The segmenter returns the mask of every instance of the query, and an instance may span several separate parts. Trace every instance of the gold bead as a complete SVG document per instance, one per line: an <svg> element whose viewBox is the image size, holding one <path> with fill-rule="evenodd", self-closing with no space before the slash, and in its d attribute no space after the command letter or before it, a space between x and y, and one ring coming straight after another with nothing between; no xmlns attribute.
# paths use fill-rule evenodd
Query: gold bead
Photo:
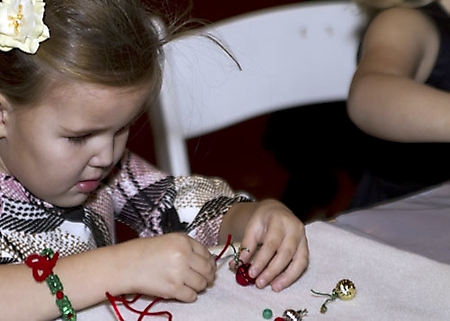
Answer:
<svg viewBox="0 0 450 321"><path fill-rule="evenodd" d="M346 279L342 279L337 283L335 288L334 290L338 298L342 300L350 300L354 298L356 294L356 288L354 283L350 280Z"/></svg>

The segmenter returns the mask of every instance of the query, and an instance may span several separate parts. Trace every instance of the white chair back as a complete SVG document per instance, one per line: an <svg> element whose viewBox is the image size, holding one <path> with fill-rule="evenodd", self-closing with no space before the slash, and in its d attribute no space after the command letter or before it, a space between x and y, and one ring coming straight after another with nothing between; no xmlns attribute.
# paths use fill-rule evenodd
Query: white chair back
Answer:
<svg viewBox="0 0 450 321"><path fill-rule="evenodd" d="M212 132L251 118L278 110L317 103L346 100L351 80L356 67L356 55L359 42L359 32L365 23L364 16L351 1L311 1L274 7L238 16L211 24L166 45L166 61L162 91L157 105L150 110L150 117L154 134L157 164L159 168L175 175L190 175L189 159L186 146L186 139ZM204 36L205 32L212 34L226 49L222 49L217 43ZM237 63L228 54L228 50Z"/></svg>

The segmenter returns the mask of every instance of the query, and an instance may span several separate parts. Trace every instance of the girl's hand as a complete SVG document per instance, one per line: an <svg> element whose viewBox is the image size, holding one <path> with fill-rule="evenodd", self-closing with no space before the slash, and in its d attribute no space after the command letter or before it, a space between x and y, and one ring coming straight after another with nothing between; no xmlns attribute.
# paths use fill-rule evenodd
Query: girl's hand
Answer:
<svg viewBox="0 0 450 321"><path fill-rule="evenodd" d="M142 238L123 243L128 248L124 250L132 254L132 258L128 261L127 274L123 276L125 282L128 280L132 286L131 293L138 293L170 299L175 299L186 302L192 302L197 299L198 293L206 289L215 279L216 263L213 257L206 248L200 243L187 235L180 233L172 233L164 235L150 238Z"/></svg>
<svg viewBox="0 0 450 321"><path fill-rule="evenodd" d="M303 223L285 206L281 203L275 200L267 200L256 204L256 205L244 231L244 235L241 242L241 247L249 249L241 251L240 259L245 263L251 261L251 266L249 270L249 276L256 278L256 287L263 288L270 283L273 290L278 292L286 288L298 279L307 267L309 252ZM234 261L229 264L234 269Z"/></svg>

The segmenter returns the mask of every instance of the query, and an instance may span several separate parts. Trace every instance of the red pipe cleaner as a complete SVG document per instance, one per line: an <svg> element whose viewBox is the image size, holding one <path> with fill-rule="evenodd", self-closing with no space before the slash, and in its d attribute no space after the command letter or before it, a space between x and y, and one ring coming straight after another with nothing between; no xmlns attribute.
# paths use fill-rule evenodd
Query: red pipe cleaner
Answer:
<svg viewBox="0 0 450 321"><path fill-rule="evenodd" d="M48 256L37 254L32 254L27 257L25 261L26 265L32 268L32 272L34 279L38 282L43 282L52 272L57 260L59 256L59 252L57 252L50 258L46 257Z"/></svg>
<svg viewBox="0 0 450 321"><path fill-rule="evenodd" d="M125 321L120 312L117 305L116 301L121 303L129 310L139 315L137 321L141 321L147 316L156 316L167 315L168 321L172 321L172 314L168 311L149 312L153 305L160 301L165 299L161 297L156 297L144 310L140 311L132 307L131 304L135 303L141 296L141 294L137 294L132 298L128 300L125 295L115 296L112 295L108 292L105 293L112 306L117 317L119 321ZM216 263L221 257L231 243L232 236L228 234L226 243L224 247L220 253L215 257Z"/></svg>

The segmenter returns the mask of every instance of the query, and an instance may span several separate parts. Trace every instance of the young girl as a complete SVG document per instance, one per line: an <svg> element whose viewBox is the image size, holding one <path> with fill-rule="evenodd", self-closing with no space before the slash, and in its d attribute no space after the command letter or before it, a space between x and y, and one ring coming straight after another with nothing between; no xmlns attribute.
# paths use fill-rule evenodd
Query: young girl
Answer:
<svg viewBox="0 0 450 321"><path fill-rule="evenodd" d="M174 177L162 173L125 149L130 126L145 110L158 93L161 79L162 46L166 40L160 38L154 23L156 10L142 0L12 0L0 2L0 189L1 202L0 223L0 308L2 320L45 320L62 316L66 320L76 320L76 311L106 300L106 291L113 295L136 293L191 302L214 280L216 266L207 246L224 244L229 234L250 251L242 251L241 260L247 263L254 254L249 274L256 278L256 285L260 288L270 285L274 291L281 291L299 278L308 263L308 249L303 225L285 206L274 200L255 202L248 195L234 192L221 179L208 179L200 176ZM113 224L114 219L124 222L136 230L141 238L114 245L115 238Z"/></svg>
<svg viewBox="0 0 450 321"><path fill-rule="evenodd" d="M354 205L367 205L371 202L398 196L450 179L450 170L447 144L450 140L450 0L435 1L429 0L355 0L369 15L371 19L363 38L358 65L350 91L347 108L350 117L362 130L378 138L366 153L372 172L363 178L362 184L355 197Z"/></svg>

